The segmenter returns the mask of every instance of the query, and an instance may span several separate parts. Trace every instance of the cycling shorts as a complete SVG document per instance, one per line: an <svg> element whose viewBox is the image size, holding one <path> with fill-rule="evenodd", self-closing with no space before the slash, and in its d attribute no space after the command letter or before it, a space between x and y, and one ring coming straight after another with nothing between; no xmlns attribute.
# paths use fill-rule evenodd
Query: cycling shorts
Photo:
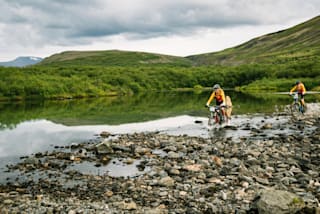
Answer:
<svg viewBox="0 0 320 214"><path fill-rule="evenodd" d="M225 106L225 103L222 101L220 101L216 100L216 105L219 106Z"/></svg>
<svg viewBox="0 0 320 214"><path fill-rule="evenodd" d="M302 99L304 98L304 94L300 93L297 94L301 96L301 100Z"/></svg>

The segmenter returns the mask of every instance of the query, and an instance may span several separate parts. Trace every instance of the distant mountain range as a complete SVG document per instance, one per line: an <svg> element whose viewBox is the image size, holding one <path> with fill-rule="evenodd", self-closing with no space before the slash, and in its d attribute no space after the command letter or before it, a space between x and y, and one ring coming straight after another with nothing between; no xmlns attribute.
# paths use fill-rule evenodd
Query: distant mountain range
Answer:
<svg viewBox="0 0 320 214"><path fill-rule="evenodd" d="M311 61L319 61L320 51L320 15L305 22L290 28L283 30L258 37L237 46L220 51L195 55L184 57L173 56L154 53L116 50L94 51L67 51L50 56L43 59L36 57L20 57L10 62L0 63L0 66L24 66L36 64L47 66L138 66L142 65L147 66L158 66L169 65L189 67L189 66L218 65L236 65L257 63L270 64L285 64L289 62L301 62L306 60Z"/></svg>
<svg viewBox="0 0 320 214"><path fill-rule="evenodd" d="M22 67L35 64L41 62L42 60L42 58L29 56L26 56L22 57L18 57L15 59L11 61L4 62L0 62L0 66L9 67Z"/></svg>

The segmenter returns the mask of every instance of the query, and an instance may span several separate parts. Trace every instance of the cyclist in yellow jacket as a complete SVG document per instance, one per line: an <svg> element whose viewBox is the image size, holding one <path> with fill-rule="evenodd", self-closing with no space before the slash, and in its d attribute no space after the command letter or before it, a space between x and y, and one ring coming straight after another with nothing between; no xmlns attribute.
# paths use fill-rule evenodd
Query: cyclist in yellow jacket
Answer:
<svg viewBox="0 0 320 214"><path fill-rule="evenodd" d="M225 94L223 90L220 86L219 84L215 84L213 87L213 91L206 104L207 108L208 107L212 100L215 99L216 101L216 105L219 106L223 106L227 105L225 103L226 97L225 99ZM226 115L225 112L224 108L221 108L221 109L223 113L223 115Z"/></svg>
<svg viewBox="0 0 320 214"><path fill-rule="evenodd" d="M298 95L302 96L301 97L301 102L303 106L305 105L304 98L305 92L306 94L306 89L304 85L301 81L296 81L296 83L294 87L290 90L290 95L295 91L297 91Z"/></svg>

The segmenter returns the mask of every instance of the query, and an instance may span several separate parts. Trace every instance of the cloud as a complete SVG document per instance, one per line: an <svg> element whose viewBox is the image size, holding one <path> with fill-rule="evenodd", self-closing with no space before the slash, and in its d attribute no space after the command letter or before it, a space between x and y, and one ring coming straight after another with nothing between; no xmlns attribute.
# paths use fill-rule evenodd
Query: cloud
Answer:
<svg viewBox="0 0 320 214"><path fill-rule="evenodd" d="M203 32L207 29L212 30L228 29L241 26L254 26L278 24L286 24L293 20L302 20L319 14L320 8L320 1L316 0L236 0L135 0L54 0L50 1L36 0L2 0L0 11L0 21L1 37L0 50L5 48L7 44L18 46L42 47L50 45L67 46L91 44L98 40L120 35L128 40L138 40L177 36L186 36Z"/></svg>

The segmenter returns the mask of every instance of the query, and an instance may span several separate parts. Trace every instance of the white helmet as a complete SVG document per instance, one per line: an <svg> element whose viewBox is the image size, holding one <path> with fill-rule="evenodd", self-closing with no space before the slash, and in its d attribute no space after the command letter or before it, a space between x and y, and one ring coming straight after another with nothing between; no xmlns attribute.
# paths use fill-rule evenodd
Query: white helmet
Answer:
<svg viewBox="0 0 320 214"><path fill-rule="evenodd" d="M220 87L220 85L219 84L215 84L213 87L213 90L221 88Z"/></svg>

